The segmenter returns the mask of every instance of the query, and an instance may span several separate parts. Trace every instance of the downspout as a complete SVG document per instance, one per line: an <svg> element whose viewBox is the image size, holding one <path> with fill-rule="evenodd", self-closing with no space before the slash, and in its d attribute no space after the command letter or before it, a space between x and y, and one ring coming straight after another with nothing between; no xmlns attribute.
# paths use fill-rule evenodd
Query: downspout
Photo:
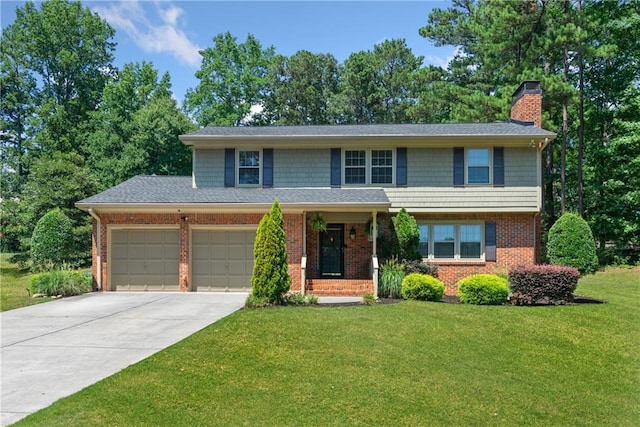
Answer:
<svg viewBox="0 0 640 427"><path fill-rule="evenodd" d="M306 228L306 210L303 213L303 225L302 229L303 237L302 241L303 243L301 263L301 294L303 295L305 294L306 274L307 255L306 250L307 229Z"/></svg>
<svg viewBox="0 0 640 427"><path fill-rule="evenodd" d="M102 252L101 243L101 220L99 216L89 207L88 211L91 216L95 219L97 224L96 229L96 257L97 267L96 276L97 274L96 280L98 291L102 291L102 271L101 250Z"/></svg>

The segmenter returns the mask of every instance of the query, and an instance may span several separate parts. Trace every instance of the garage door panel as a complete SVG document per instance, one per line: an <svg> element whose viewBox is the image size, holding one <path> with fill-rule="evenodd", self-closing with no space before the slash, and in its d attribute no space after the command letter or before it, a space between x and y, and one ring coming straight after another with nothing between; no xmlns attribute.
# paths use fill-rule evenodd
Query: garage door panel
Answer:
<svg viewBox="0 0 640 427"><path fill-rule="evenodd" d="M252 288L250 283L253 266L253 244L255 237L255 231L243 230L195 230L192 236L192 278L195 288L200 291L248 291ZM208 242L207 247L203 247L202 242Z"/></svg>
<svg viewBox="0 0 640 427"><path fill-rule="evenodd" d="M179 268L178 258L179 254L179 234L177 229L123 229L111 231L111 288L117 290L142 291L179 291Z"/></svg>

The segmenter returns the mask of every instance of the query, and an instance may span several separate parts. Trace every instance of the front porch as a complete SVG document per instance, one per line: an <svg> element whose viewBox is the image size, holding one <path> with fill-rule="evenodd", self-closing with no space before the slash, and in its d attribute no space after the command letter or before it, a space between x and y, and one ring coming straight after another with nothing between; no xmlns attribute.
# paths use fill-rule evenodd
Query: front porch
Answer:
<svg viewBox="0 0 640 427"><path fill-rule="evenodd" d="M374 280L370 278L371 279L307 279L305 285L305 293L307 294L311 293L318 296L341 296L359 297L366 293L374 294Z"/></svg>

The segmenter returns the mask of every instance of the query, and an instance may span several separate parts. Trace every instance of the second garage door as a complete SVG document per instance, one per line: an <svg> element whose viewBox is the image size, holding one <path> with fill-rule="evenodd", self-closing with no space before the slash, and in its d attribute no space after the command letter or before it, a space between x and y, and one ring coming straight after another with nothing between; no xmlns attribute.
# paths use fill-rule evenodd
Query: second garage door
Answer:
<svg viewBox="0 0 640 427"><path fill-rule="evenodd" d="M194 289L198 291L240 291L247 292L251 290L251 278L253 267L253 249L256 230L193 230L192 235L192 269L191 274Z"/></svg>

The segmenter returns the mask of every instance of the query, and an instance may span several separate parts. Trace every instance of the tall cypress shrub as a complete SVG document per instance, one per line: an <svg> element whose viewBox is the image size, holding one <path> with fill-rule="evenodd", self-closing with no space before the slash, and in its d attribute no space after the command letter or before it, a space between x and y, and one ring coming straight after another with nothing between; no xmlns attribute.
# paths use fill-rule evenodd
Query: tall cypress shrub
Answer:
<svg viewBox="0 0 640 427"><path fill-rule="evenodd" d="M587 222L577 214L568 212L560 217L554 224L549 231L547 246L547 255L551 264L573 267L579 271L581 275L595 273L598 267L598 260L596 252L595 241L591 230Z"/></svg>
<svg viewBox="0 0 640 427"><path fill-rule="evenodd" d="M396 216L392 218L393 224L399 247L399 251L398 255L401 260L421 260L422 258L418 250L420 234L417 223L414 217L407 212L405 208L402 208Z"/></svg>
<svg viewBox="0 0 640 427"><path fill-rule="evenodd" d="M265 214L259 225L254 246L254 267L251 282L253 296L260 298L265 298L274 303L282 302L284 294L290 289L291 279L288 273L288 267L286 245L286 238L284 230L284 221L278 200L276 198L269 213Z"/></svg>

